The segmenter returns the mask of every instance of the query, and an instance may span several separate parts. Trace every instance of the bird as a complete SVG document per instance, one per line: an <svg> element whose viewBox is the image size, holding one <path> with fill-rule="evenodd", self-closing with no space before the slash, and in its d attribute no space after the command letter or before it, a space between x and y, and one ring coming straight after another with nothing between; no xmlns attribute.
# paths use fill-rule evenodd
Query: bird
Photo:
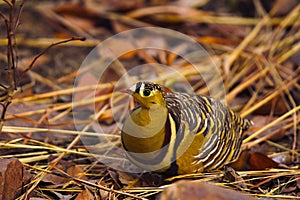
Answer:
<svg viewBox="0 0 300 200"><path fill-rule="evenodd" d="M250 120L243 118L217 100L211 97L203 95L172 91L162 85L148 81L141 81L126 89L126 93L130 94L137 103L136 107L130 111L128 115L125 119L121 131L121 140L128 159L137 166L145 170L164 174L168 176L181 175L194 173L209 172L223 168L224 166L237 160L241 152L242 134L253 124Z"/></svg>

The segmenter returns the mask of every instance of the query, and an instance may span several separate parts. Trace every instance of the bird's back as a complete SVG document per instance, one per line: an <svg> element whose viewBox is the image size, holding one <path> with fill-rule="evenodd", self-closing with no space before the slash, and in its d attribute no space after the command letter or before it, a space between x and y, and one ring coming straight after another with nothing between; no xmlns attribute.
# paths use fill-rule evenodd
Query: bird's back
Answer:
<svg viewBox="0 0 300 200"><path fill-rule="evenodd" d="M242 133L250 126L251 122L247 119L243 119L230 109L226 107L220 102L210 97L199 95L191 95L184 93L166 93L166 101L171 120L174 121L176 125L176 129L171 131L176 132L175 148L172 155L177 158L178 171L182 173L189 171L189 173L194 172L208 171L213 169L217 169L222 167L226 164L236 160L239 156L242 139ZM194 140L203 140L196 142Z"/></svg>

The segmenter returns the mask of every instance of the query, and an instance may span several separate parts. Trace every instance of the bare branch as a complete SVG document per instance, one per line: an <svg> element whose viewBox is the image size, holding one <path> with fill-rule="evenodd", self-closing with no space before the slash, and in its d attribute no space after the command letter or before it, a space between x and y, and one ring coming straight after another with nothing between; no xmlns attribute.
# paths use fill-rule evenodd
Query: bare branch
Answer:
<svg viewBox="0 0 300 200"><path fill-rule="evenodd" d="M15 37L15 33L19 23L21 14L23 10L25 0L21 1L20 7L17 13L17 17L15 17L15 10L16 2L15 0L7 1L9 0L4 0L4 1L10 8L9 13L9 17L7 17L4 13L0 12L0 16L4 21L6 27L7 49L7 55L6 53L7 61L7 74L9 78L9 82L8 86L4 87L6 88L6 98L1 99L1 105L3 108L1 112L0 119L0 132L1 132L5 119L5 115L8 108L11 103L14 91L17 87L16 82L16 70L18 57L15 48L16 44Z"/></svg>
<svg viewBox="0 0 300 200"><path fill-rule="evenodd" d="M32 69L34 64L38 59L38 58L44 54L51 48L58 45L72 41L77 41L75 40L83 41L87 38L84 37L74 37L61 41L54 43L53 43L46 48L41 52L34 58L29 66L21 73L20 78L22 78L28 71Z"/></svg>
<svg viewBox="0 0 300 200"><path fill-rule="evenodd" d="M18 14L16 18L14 29L15 32L18 27L20 23L20 18L21 14L23 11L26 0L23 0L20 5L19 11Z"/></svg>

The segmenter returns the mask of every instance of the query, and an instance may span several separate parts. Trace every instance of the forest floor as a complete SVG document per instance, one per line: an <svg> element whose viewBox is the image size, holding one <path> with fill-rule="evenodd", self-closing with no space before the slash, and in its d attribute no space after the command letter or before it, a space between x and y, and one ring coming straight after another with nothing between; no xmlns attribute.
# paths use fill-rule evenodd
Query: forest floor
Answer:
<svg viewBox="0 0 300 200"><path fill-rule="evenodd" d="M300 46L300 6L297 0L253 1L221 1L150 0L104 1L93 0L89 1L5 1L0 3L1 20L0 25L0 102L0 160L0 199L143 199L187 199L203 197L203 183L211 182L204 194L211 198L219 192L224 194L223 187L237 192L231 195L247 194L247 198L257 197L261 199L300 199ZM242 148L246 153L241 162L242 167L228 175L223 170L196 174L188 174L165 179L153 172L144 173L126 159L120 140L120 130L123 121L132 103L120 90L128 88L139 80L153 80L174 90L207 95L217 98L243 116L253 121L253 126L245 133Z"/></svg>

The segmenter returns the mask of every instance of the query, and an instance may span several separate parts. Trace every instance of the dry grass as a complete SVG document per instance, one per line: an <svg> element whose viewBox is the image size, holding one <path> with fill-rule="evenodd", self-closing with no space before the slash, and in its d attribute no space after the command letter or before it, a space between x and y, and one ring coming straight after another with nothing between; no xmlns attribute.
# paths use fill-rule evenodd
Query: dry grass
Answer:
<svg viewBox="0 0 300 200"><path fill-rule="evenodd" d="M299 54L300 42L300 5L294 8L290 13L283 17L272 17L266 14L261 17L252 19L240 17L224 17L212 12L208 13L191 8L178 8L174 6L140 8L125 15L114 13L105 13L107 18L136 27L141 27L145 25L140 18L154 15L153 12L160 14L166 10L177 11L168 13L171 17L158 17L154 19L160 22L185 23L203 23L213 25L235 25L234 30L244 30L244 36L237 44L229 38L224 38L230 45L217 42L217 37L212 36L213 40L208 41L204 38L194 37L208 49L212 49L216 53L211 56L221 73L226 93L226 102L237 110L244 117L254 118L262 108L272 106L264 116L274 119L263 125L259 125L252 129L243 142L243 148L254 148L263 143L267 143L272 151L270 155L280 152L285 152L291 156L290 169L268 169L260 171L238 171L248 188L241 189L238 182L228 182L223 179L223 172L192 174L170 178L169 182L180 179L192 179L196 181L211 181L225 187L238 188L258 197L296 199L295 194L281 193L290 183L286 180L290 178L290 182L299 182L300 172L298 168L300 153L297 141L299 137L300 106L299 99L295 99L294 94L300 91L300 67L291 65L291 57ZM170 185L155 186L151 187L138 184L138 178L125 182L121 188L107 171L111 170L96 159L114 159L121 163L124 161L109 154L114 146L120 147L119 129L113 122L112 109L110 101L116 81L106 81L98 84L74 87L70 84L65 87L51 87L56 89L47 92L25 95L23 90L15 91L10 107L15 107L14 112L8 112L5 118L6 121L2 129L3 134L9 135L9 139L1 138L0 145L2 158L18 158L33 176L27 186L27 190L20 198L24 198L33 191L38 195L49 199L48 192L74 195L88 189L96 195L112 199L117 198L121 196L134 199L149 199L162 191ZM183 62L172 66L175 57L171 54L163 52L158 53L159 60L146 52L137 51L133 56L129 56L126 60L141 59L147 61L165 62L178 71L191 83L196 93L208 94L208 89L200 82L201 78L192 66ZM82 131L75 130L73 118L68 118L76 108L87 108L91 105L96 105L95 114L89 114L87 118L75 122L82 127ZM17 37L17 43L29 47L41 47L58 40L50 38L26 39ZM94 98L82 99L75 102L70 100L60 103L57 100L69 95L84 92L88 94L96 91L100 93ZM61 163L72 158L73 164L78 165L84 171L79 175L71 175L64 170ZM102 154L97 154L90 151L80 142L83 137L96 137L102 138L94 144ZM45 77L38 80L46 85L55 84L72 83L77 72L58 78L57 83L50 81ZM66 178L67 182L59 185L52 183L52 187L42 183L48 174L54 174ZM272 133L276 133L281 130L290 139L288 144L270 141ZM110 132L93 132L93 124L107 122L113 127ZM157 81L169 85L173 84L172 75L161 72L158 67L156 73L161 78ZM69 46L94 45L96 40L91 38L84 42L74 42L66 44ZM263 185L274 181L279 181L271 188L267 188ZM129 70L122 63L124 58L119 59L123 71ZM218 84L218 80L212 79L208 85ZM236 101L238 97L243 99L243 104ZM24 105L31 109L19 109ZM117 107L120 112L127 108ZM29 91L34 85L30 84L28 88ZM282 103L279 107L275 100ZM4 38L1 45L6 45ZM24 121L28 126L21 126ZM188 17L183 13L191 13ZM115 97L114 101L122 101ZM277 113L276 109L282 112Z"/></svg>

